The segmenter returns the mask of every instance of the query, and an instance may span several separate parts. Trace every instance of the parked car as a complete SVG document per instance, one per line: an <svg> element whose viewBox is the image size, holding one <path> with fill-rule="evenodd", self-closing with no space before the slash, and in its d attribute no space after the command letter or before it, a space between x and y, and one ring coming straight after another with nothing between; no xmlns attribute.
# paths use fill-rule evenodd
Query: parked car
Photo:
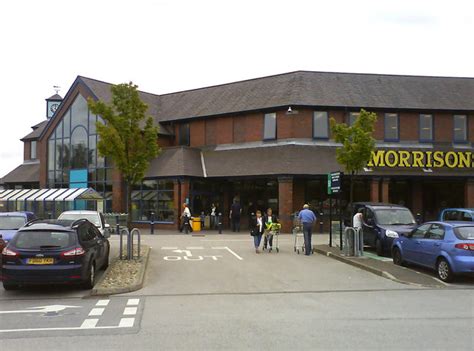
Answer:
<svg viewBox="0 0 474 351"><path fill-rule="evenodd" d="M398 265L403 265L407 263L411 263L433 269L435 269L438 276L443 282L449 282L453 280L457 274L474 273L474 223L458 222L428 222L419 226L410 233L404 234L394 241L392 249L393 262Z"/></svg>
<svg viewBox="0 0 474 351"><path fill-rule="evenodd" d="M109 231L110 226L105 220L104 215L100 212L96 211L78 210L71 211L65 211L59 215L58 220L72 220L83 219L83 218L88 220L92 223L98 228L102 235Z"/></svg>
<svg viewBox="0 0 474 351"><path fill-rule="evenodd" d="M461 221L474 222L474 209L464 208L446 208L441 211L438 221Z"/></svg>
<svg viewBox="0 0 474 351"><path fill-rule="evenodd" d="M412 231L416 225L416 222L413 215L409 209L400 205L381 203L372 203L358 202L353 204L352 209L352 215L359 211L362 207L364 221L363 228L364 245L376 248L376 253L380 256L391 252L392 243L394 239L398 238L401 233L408 233Z"/></svg>
<svg viewBox="0 0 474 351"><path fill-rule="evenodd" d="M0 212L0 238L3 239L7 244L11 240L18 230L19 228L23 226L30 221L36 219L36 216L31 212Z"/></svg>
<svg viewBox="0 0 474 351"><path fill-rule="evenodd" d="M11 290L23 285L36 284L63 283L77 283L88 289L94 286L96 274L96 270L107 268L109 260L110 245L108 239L108 232L104 237L93 224L86 219L74 220L51 220L33 221L22 227L2 251L2 269L3 285L6 290Z"/></svg>

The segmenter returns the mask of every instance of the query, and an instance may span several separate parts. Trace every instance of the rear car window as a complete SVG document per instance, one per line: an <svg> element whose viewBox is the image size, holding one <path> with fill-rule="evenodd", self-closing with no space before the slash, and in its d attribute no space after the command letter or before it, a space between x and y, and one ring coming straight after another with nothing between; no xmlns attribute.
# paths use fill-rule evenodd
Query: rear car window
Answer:
<svg viewBox="0 0 474 351"><path fill-rule="evenodd" d="M95 226L100 227L101 223L99 215L94 213L95 214L90 214L70 213L63 213L57 218L60 220L71 220L86 219L90 222L94 224Z"/></svg>
<svg viewBox="0 0 474 351"><path fill-rule="evenodd" d="M474 226L466 226L462 227L458 227L454 228L454 232L457 238L463 240L474 240Z"/></svg>
<svg viewBox="0 0 474 351"><path fill-rule="evenodd" d="M13 240L13 244L16 248L21 249L29 249L52 248L66 248L72 246L76 243L75 233L66 231L20 231Z"/></svg>
<svg viewBox="0 0 474 351"><path fill-rule="evenodd" d="M25 217L21 216L0 216L0 229L5 230L16 230L25 225L26 221Z"/></svg>
<svg viewBox="0 0 474 351"><path fill-rule="evenodd" d="M400 208L392 208L388 209L375 209L375 215L377 219L378 224L383 225L411 225L416 223L414 218L412 214L408 209Z"/></svg>

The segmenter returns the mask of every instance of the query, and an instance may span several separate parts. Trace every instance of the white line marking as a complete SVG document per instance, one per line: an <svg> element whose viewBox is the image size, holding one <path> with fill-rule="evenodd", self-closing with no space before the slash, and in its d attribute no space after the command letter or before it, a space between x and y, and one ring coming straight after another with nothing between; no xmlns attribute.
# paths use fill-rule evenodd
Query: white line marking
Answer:
<svg viewBox="0 0 474 351"><path fill-rule="evenodd" d="M200 250L204 249L204 247L186 247L187 250Z"/></svg>
<svg viewBox="0 0 474 351"><path fill-rule="evenodd" d="M128 299L127 304L127 306L135 306L139 304L140 299Z"/></svg>
<svg viewBox="0 0 474 351"><path fill-rule="evenodd" d="M212 249L222 249L226 250L237 258L237 259L242 260L244 259L241 257L233 251L228 247L212 247Z"/></svg>
<svg viewBox="0 0 474 351"><path fill-rule="evenodd" d="M178 249L178 247L161 247L162 250L173 250Z"/></svg>
<svg viewBox="0 0 474 351"><path fill-rule="evenodd" d="M435 277L433 277L433 279L446 286L451 286L451 284L443 282L443 281Z"/></svg>
<svg viewBox="0 0 474 351"><path fill-rule="evenodd" d="M89 316L102 316L103 312L104 312L105 308L94 308L90 311Z"/></svg>
<svg viewBox="0 0 474 351"><path fill-rule="evenodd" d="M133 327L135 319L136 318L121 318L120 322L118 327L121 328L128 328Z"/></svg>
<svg viewBox="0 0 474 351"><path fill-rule="evenodd" d="M136 315L137 311L137 307L125 307L123 314L126 315Z"/></svg>
<svg viewBox="0 0 474 351"><path fill-rule="evenodd" d="M81 326L80 325L80 329L88 329L95 328L99 320L100 319L85 319Z"/></svg>
<svg viewBox="0 0 474 351"><path fill-rule="evenodd" d="M115 326L83 327L85 328L79 327L69 327L47 328L36 328L14 329L8 329L0 330L0 333L21 332L44 331L60 331L75 330L98 329L113 329L128 328L133 327L134 322L134 318L122 318L119 326ZM132 322L126 321L122 323L122 320L129 320L129 319L133 320Z"/></svg>
<svg viewBox="0 0 474 351"><path fill-rule="evenodd" d="M106 306L108 305L110 300L99 300L96 304L96 306Z"/></svg>

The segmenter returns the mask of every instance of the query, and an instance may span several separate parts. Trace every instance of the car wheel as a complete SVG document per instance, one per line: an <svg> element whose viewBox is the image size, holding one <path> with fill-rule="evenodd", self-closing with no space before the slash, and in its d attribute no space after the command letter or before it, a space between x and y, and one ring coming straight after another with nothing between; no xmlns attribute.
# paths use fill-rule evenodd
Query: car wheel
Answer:
<svg viewBox="0 0 474 351"><path fill-rule="evenodd" d="M402 266L404 265L404 263L401 252L399 248L395 247L392 252L393 262L394 264Z"/></svg>
<svg viewBox="0 0 474 351"><path fill-rule="evenodd" d="M384 252L382 245L382 243L380 239L376 239L375 246L377 255L379 256L383 256Z"/></svg>
<svg viewBox="0 0 474 351"><path fill-rule="evenodd" d="M3 282L3 288L8 291L14 290L18 289L19 286L18 285L9 283Z"/></svg>
<svg viewBox="0 0 474 351"><path fill-rule="evenodd" d="M91 289L94 287L95 279L95 264L96 263L92 262L89 267L88 271L88 275L86 281L84 281L83 286L84 289Z"/></svg>
<svg viewBox="0 0 474 351"><path fill-rule="evenodd" d="M453 281L454 277L454 274L449 264L446 259L442 258L440 258L437 263L436 269L439 279L443 281L444 282L449 282Z"/></svg>

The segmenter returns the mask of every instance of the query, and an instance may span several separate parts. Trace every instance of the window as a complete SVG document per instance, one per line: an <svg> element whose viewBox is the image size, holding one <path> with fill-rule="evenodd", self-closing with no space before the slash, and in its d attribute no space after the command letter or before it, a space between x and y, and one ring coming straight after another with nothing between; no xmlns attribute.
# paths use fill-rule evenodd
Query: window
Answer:
<svg viewBox="0 0 474 351"><path fill-rule="evenodd" d="M433 224L430 229L428 233L428 238L431 239L438 240L442 240L444 237L444 232L445 234L444 228L442 225L438 224Z"/></svg>
<svg viewBox="0 0 474 351"><path fill-rule="evenodd" d="M30 159L33 160L37 158L37 141L31 141L30 148Z"/></svg>
<svg viewBox="0 0 474 351"><path fill-rule="evenodd" d="M466 142L467 140L467 120L466 115L455 115L453 116L454 122L454 142Z"/></svg>
<svg viewBox="0 0 474 351"><path fill-rule="evenodd" d="M386 112L384 122L385 120L384 126L385 124L384 139L386 141L398 141L399 139L399 131L398 114L392 113L387 113Z"/></svg>
<svg viewBox="0 0 474 351"><path fill-rule="evenodd" d="M178 139L179 145L185 146L189 146L190 144L190 128L189 123L183 123L179 125L179 141Z"/></svg>
<svg viewBox="0 0 474 351"><path fill-rule="evenodd" d="M416 239L420 239L425 238L425 236L427 232L431 225L429 224L424 224L426 225L422 225L416 229L413 233L412 238Z"/></svg>
<svg viewBox="0 0 474 351"><path fill-rule="evenodd" d="M267 140L276 139L276 113L269 113L264 115L264 138L262 139Z"/></svg>
<svg viewBox="0 0 474 351"><path fill-rule="evenodd" d="M348 125L351 126L352 126L360 115L360 113L358 112L350 112L348 119Z"/></svg>
<svg viewBox="0 0 474 351"><path fill-rule="evenodd" d="M327 139L329 136L329 132L328 113L324 111L315 111L313 114L313 138L320 139Z"/></svg>
<svg viewBox="0 0 474 351"><path fill-rule="evenodd" d="M419 119L419 140L422 142L429 142L433 141L433 116L430 114L420 114Z"/></svg>
<svg viewBox="0 0 474 351"><path fill-rule="evenodd" d="M469 222L473 220L471 214L467 212L463 212L462 215L462 219L460 220L465 221L469 221Z"/></svg>
<svg viewBox="0 0 474 351"><path fill-rule="evenodd" d="M132 193L132 221L139 221L174 222L174 185L173 180L161 179L159 180L145 180L140 184L134 185Z"/></svg>

